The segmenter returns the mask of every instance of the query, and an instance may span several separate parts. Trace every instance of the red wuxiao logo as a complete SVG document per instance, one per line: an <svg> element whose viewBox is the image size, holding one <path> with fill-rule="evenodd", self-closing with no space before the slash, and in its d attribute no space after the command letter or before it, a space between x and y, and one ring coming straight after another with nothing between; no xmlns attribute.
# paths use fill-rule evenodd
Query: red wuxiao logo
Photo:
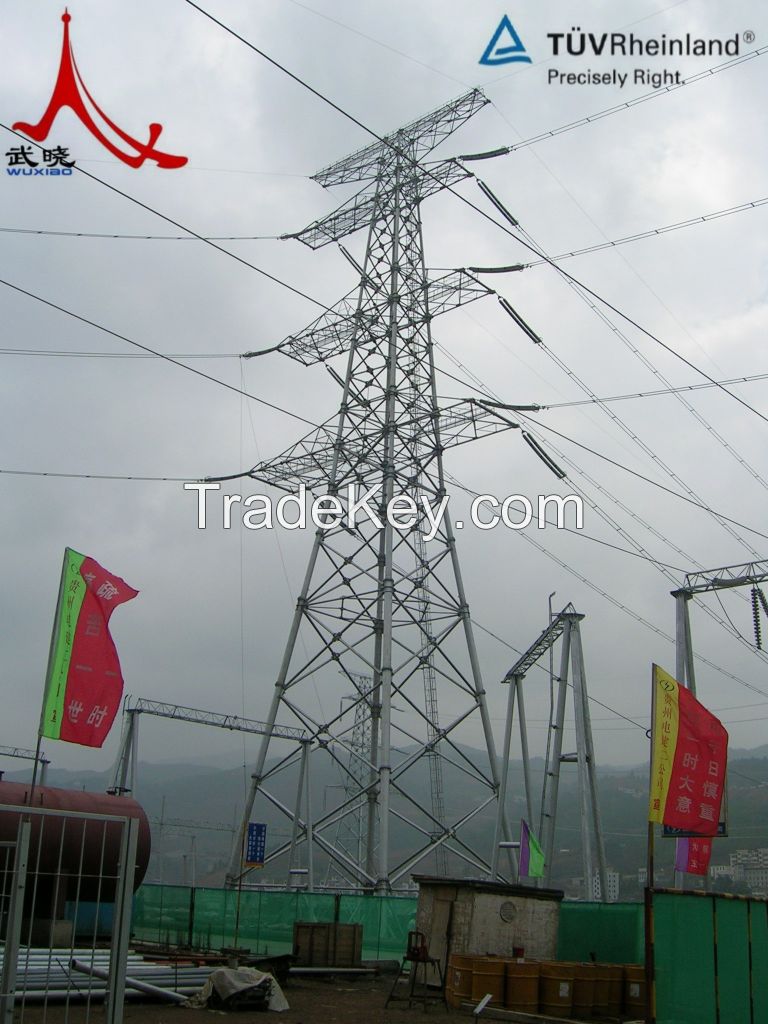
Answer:
<svg viewBox="0 0 768 1024"><path fill-rule="evenodd" d="M46 139L61 107L68 107L76 114L91 133L106 149L123 162L137 169L147 160L154 161L158 167L169 169L183 167L189 158L165 153L154 147L163 129L160 123L150 123L148 141L143 143L135 139L118 127L98 106L88 90L79 72L70 41L69 32L70 15L66 8L62 18L64 24L62 52L58 74L51 99L45 112L39 122L35 125L20 121L13 124L13 129L23 133L36 142L41 142ZM133 152L126 152L108 138L95 122L89 106L111 131L130 147Z"/></svg>

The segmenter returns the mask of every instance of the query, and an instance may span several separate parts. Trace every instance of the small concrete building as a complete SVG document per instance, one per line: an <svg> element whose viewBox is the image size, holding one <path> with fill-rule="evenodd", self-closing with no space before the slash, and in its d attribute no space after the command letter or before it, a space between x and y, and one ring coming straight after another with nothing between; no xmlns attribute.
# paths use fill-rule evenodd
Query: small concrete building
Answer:
<svg viewBox="0 0 768 1024"><path fill-rule="evenodd" d="M416 928L425 935L430 954L440 959L444 971L451 954L515 956L555 959L556 955L560 906L564 891L517 885L511 885L479 879L451 878L416 875L414 880L419 886L416 920Z"/></svg>

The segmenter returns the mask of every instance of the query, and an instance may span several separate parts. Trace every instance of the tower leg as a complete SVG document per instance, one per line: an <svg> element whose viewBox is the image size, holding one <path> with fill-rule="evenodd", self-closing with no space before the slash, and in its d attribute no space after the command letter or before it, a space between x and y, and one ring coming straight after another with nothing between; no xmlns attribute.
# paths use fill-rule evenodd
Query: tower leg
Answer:
<svg viewBox="0 0 768 1024"><path fill-rule="evenodd" d="M581 739L585 763L592 831L597 859L597 865L602 901L607 901L607 877L605 853L597 788L594 751L582 645L578 620L573 625L571 657L573 669L574 700L577 706L576 711L577 729L580 721Z"/></svg>
<svg viewBox="0 0 768 1024"><path fill-rule="evenodd" d="M562 636L560 674L558 688L558 694L554 724L551 727L554 734L550 749L550 760L545 769L548 777L547 799L544 813L542 838L545 854L545 886L550 884L554 851L556 819L566 705L571 639L570 623L565 629Z"/></svg>
<svg viewBox="0 0 768 1024"><path fill-rule="evenodd" d="M511 741L511 737L516 691L515 681L510 681L508 685L506 718L505 724L500 785L498 794L496 819L491 860L491 880L495 882L499 877L498 867L499 861L500 845L505 811ZM512 853L515 875L517 874L517 857Z"/></svg>
<svg viewBox="0 0 768 1024"><path fill-rule="evenodd" d="M523 677L519 676L514 678L517 697L518 713L521 747L527 816L529 826L533 827L533 811L532 788L530 773L530 764L523 690Z"/></svg>

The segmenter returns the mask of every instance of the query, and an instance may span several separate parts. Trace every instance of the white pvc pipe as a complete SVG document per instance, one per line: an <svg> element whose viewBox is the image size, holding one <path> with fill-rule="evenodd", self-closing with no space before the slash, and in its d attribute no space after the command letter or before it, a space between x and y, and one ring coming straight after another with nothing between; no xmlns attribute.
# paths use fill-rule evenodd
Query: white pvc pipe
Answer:
<svg viewBox="0 0 768 1024"><path fill-rule="evenodd" d="M163 989L151 984L129 977L125 977L125 985L142 993L160 998L170 1002L179 1003L186 1002L187 997L176 992ZM70 966L75 970L103 980L109 980L109 971L73 958L70 962Z"/></svg>

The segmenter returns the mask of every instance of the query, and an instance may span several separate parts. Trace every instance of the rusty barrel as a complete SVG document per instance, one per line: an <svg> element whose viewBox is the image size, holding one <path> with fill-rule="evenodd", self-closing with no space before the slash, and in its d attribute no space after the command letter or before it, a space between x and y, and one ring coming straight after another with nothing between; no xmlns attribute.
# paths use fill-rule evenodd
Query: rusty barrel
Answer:
<svg viewBox="0 0 768 1024"><path fill-rule="evenodd" d="M633 965L624 965L623 971L624 977L624 1002L625 1012L631 1016L642 1016L645 1012L646 991L645 970L643 966Z"/></svg>
<svg viewBox="0 0 768 1024"><path fill-rule="evenodd" d="M614 1017L620 1017L623 1003L623 969L621 965L607 964L602 966L606 972L608 977L608 1004L604 1014Z"/></svg>
<svg viewBox="0 0 768 1024"><path fill-rule="evenodd" d="M486 995L491 994L490 1004L496 1007L503 1007L505 995L505 973L506 961L501 958L488 956L474 958L472 970L471 999L478 1002Z"/></svg>
<svg viewBox="0 0 768 1024"><path fill-rule="evenodd" d="M505 1008L533 1014L538 1013L539 1003L539 988L540 966L538 962L519 960L513 960L506 963L505 974Z"/></svg>
<svg viewBox="0 0 768 1024"><path fill-rule="evenodd" d="M595 962L592 966L594 986L592 1010L595 1015L604 1016L609 1015L611 977L610 972L610 965Z"/></svg>
<svg viewBox="0 0 768 1024"><path fill-rule="evenodd" d="M573 965L574 975L572 1013L575 1018L588 1019L592 1017L595 992L595 972L594 965L590 963L577 963Z"/></svg>
<svg viewBox="0 0 768 1024"><path fill-rule="evenodd" d="M575 969L573 964L556 962L542 962L540 966L540 980L539 995L540 1011L542 1015L554 1017L567 1018L571 1017Z"/></svg>
<svg viewBox="0 0 768 1024"><path fill-rule="evenodd" d="M465 954L450 954L448 961L448 967L446 977L446 1000L451 1007L458 1007L462 1001L467 1001L471 999L472 989L472 968L475 957Z"/></svg>

